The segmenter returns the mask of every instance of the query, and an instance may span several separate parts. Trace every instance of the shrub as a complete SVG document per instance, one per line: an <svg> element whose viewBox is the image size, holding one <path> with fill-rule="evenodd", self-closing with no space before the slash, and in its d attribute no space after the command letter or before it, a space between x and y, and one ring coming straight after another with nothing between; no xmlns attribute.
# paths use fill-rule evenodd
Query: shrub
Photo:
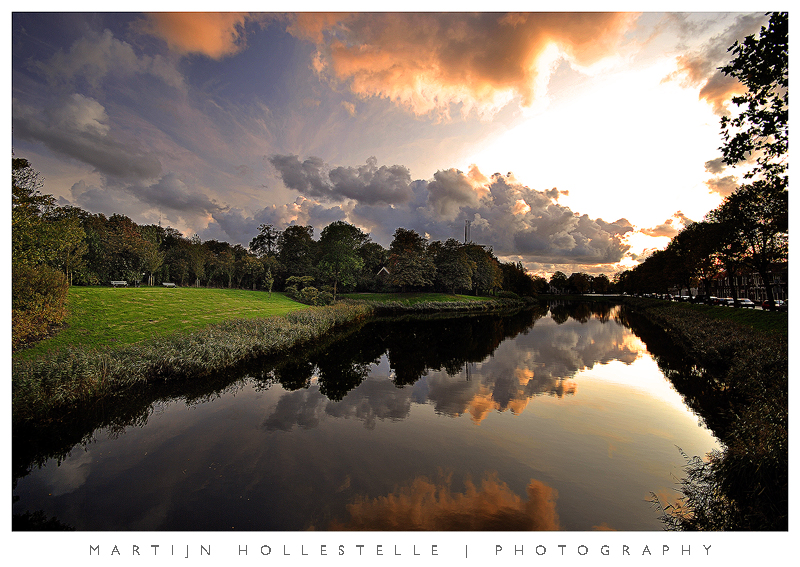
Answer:
<svg viewBox="0 0 800 567"><path fill-rule="evenodd" d="M301 302L310 305L318 305L318 300L319 292L316 287L308 286L299 291L297 295L297 299Z"/></svg>
<svg viewBox="0 0 800 567"><path fill-rule="evenodd" d="M503 290L498 293L497 297L507 299L519 299L519 295L513 291Z"/></svg>
<svg viewBox="0 0 800 567"><path fill-rule="evenodd" d="M62 324L66 316L65 304L69 285L64 274L50 267L43 266L16 266L12 272L12 348L16 349L46 337L54 328Z"/></svg>

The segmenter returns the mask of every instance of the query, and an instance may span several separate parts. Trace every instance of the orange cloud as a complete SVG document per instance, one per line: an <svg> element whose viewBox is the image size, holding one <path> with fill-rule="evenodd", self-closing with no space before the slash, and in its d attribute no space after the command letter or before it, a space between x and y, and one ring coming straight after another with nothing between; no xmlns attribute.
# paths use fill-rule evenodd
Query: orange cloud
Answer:
<svg viewBox="0 0 800 567"><path fill-rule="evenodd" d="M138 25L140 31L156 36L166 41L170 49L182 54L198 53L214 59L220 59L239 52L245 45L244 24L249 15L241 13L165 13L150 13Z"/></svg>
<svg viewBox="0 0 800 567"><path fill-rule="evenodd" d="M739 186L739 181L733 174L728 176L713 178L705 182L708 188L710 193L716 193L723 197L726 197L732 194Z"/></svg>
<svg viewBox="0 0 800 567"><path fill-rule="evenodd" d="M450 105L461 104L461 112L466 114L473 110L481 114L491 114L517 96L525 106L530 106L538 96L536 84L545 85L555 58L563 58L578 66L589 66L615 53L625 33L635 20L636 15L605 13L537 13L502 15L491 13L472 14L458 13L382 13L341 15L321 14L300 14L287 29L290 33L316 43L318 50L315 62L317 70L348 84L353 92L363 97L383 97L419 115L435 112L449 116Z"/></svg>
<svg viewBox="0 0 800 567"><path fill-rule="evenodd" d="M449 478L443 479L439 485L423 477L418 477L408 486L397 489L391 494L373 499L359 498L348 506L350 521L345 524L333 522L330 528L336 530L358 530L403 531L416 530L445 531L558 530L560 526L556 507L557 491L542 482L532 479L527 488L527 501L523 499L497 478L496 473L486 476L478 489L470 480L465 482L465 493L452 492Z"/></svg>
<svg viewBox="0 0 800 567"><path fill-rule="evenodd" d="M721 115L727 113L726 106L733 96L744 93L746 89L737 79L720 73L714 63L702 55L685 55L677 58L677 70L670 78L680 78L683 86L701 86L699 98L708 102L712 105L716 114Z"/></svg>

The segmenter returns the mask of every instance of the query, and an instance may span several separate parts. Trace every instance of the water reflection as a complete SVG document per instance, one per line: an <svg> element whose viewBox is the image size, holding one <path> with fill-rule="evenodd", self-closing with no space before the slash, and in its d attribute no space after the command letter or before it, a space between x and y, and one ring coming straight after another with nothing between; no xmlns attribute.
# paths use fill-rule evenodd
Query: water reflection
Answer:
<svg viewBox="0 0 800 567"><path fill-rule="evenodd" d="M262 361L200 383L154 385L54 426L31 430L14 427L14 525L71 526L81 529L252 529L265 530L330 529L591 529L601 526L624 529L656 529L661 525L646 500L651 491L666 490L682 463L674 444L700 455L711 448L708 433L701 433L678 399L664 404L666 384L641 341L618 321L627 321L618 307L557 304L505 315L370 321L313 348L298 349L282 361ZM445 476L436 476L440 470L458 471Z"/></svg>
<svg viewBox="0 0 800 567"><path fill-rule="evenodd" d="M465 482L465 492L455 492L452 487L452 476L446 476L435 482L425 477L417 477L409 485L397 488L391 494L374 498L359 497L346 507L351 518L346 522L333 521L329 529L342 530L413 531L418 530L445 531L546 531L559 530L560 526L556 507L557 491L542 482L532 479L526 489L527 499L523 499L497 478L497 474L489 474L476 486L469 478Z"/></svg>
<svg viewBox="0 0 800 567"><path fill-rule="evenodd" d="M544 395L560 397L575 395L578 385L570 379L580 371L615 360L628 364L638 359L645 350L645 346L621 325L605 325L619 309L607 304L592 310L589 303L571 307L561 304L554 307L563 316L558 320L543 317L548 313L544 307L507 318L493 316L405 321L382 321L369 324L336 343L335 348L318 349L302 359L295 359L275 369L273 377L287 389L304 391L283 398L264 424L268 429L290 430L293 426L314 427L322 414L356 417L372 428L376 419L401 419L408 415L412 402L432 404L437 413L453 417L468 414L475 423L480 423L493 411L521 414L532 397ZM385 375L395 387L378 380ZM565 325L570 318L579 324ZM514 342L503 342L514 337Z"/></svg>

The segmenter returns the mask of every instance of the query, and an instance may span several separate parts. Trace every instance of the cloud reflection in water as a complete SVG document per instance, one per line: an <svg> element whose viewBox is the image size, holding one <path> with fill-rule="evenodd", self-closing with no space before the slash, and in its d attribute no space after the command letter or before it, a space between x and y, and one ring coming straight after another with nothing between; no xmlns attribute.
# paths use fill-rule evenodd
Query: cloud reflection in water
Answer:
<svg viewBox="0 0 800 567"><path fill-rule="evenodd" d="M450 485L450 476L435 482L423 476L417 477L408 485L396 488L392 494L371 498L359 497L347 507L351 517L347 523L333 522L329 529L340 530L413 531L418 530L447 531L543 531L561 529L556 508L557 491L538 480L532 479L526 489L528 499L523 499L497 478L497 474L488 474L477 487L471 480L465 481L465 492L455 492Z"/></svg>

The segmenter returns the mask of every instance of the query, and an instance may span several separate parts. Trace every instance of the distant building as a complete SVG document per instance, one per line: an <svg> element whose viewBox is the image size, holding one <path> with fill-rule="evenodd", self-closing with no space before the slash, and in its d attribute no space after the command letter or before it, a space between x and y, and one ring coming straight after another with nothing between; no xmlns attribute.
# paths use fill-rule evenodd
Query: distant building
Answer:
<svg viewBox="0 0 800 567"><path fill-rule="evenodd" d="M735 297L748 298L758 303L767 299L767 285L772 288L773 298L777 300L788 300L788 263L776 263L770 269L766 285L759 273L741 272L731 275L723 269L709 285L709 289L704 291L706 295L720 297ZM692 288L692 295L697 295L697 290Z"/></svg>

